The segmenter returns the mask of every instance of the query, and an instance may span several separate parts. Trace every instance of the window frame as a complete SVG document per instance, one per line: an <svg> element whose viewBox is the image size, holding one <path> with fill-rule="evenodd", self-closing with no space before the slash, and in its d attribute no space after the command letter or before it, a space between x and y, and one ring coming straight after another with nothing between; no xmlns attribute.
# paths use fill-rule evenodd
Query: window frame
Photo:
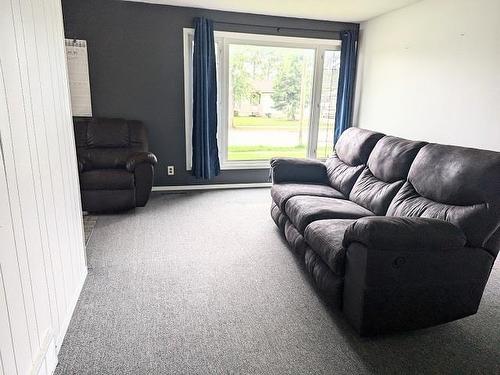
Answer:
<svg viewBox="0 0 500 375"><path fill-rule="evenodd" d="M219 155L221 170L242 169L266 169L270 167L269 160L249 160L242 161L228 160L228 119L229 67L229 45L233 44L293 48L302 48L314 50L315 54L311 104L309 119L307 152L306 157L311 158L316 158L316 151L319 128L321 96L321 91L323 79L324 59L324 51L340 51L341 40L295 37L218 31L214 31L217 54L217 65L223 69L217 69L218 91L218 130L217 128ZM193 77L192 66L192 46L194 35L194 28L183 28L184 81L185 117L186 170L191 170L192 166L192 81Z"/></svg>

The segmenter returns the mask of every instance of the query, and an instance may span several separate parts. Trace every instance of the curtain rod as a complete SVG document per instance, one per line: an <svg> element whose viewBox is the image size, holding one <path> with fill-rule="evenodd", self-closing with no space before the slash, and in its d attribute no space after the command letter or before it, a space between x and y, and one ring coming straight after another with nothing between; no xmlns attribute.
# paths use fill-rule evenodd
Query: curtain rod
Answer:
<svg viewBox="0 0 500 375"><path fill-rule="evenodd" d="M340 31L327 30L317 29L312 29L292 27L271 26L267 25L249 24L231 22L217 21L213 21L215 24L224 25L240 26L249 27L257 27L262 28L275 29L278 33L282 30L287 30L307 32L317 32L340 35Z"/></svg>

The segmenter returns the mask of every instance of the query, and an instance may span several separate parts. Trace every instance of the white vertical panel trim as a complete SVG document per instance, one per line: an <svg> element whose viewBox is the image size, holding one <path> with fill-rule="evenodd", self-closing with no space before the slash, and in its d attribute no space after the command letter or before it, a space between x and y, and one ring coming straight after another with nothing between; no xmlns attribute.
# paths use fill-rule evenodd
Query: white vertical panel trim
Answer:
<svg viewBox="0 0 500 375"><path fill-rule="evenodd" d="M1 293L0 306L4 306L4 310L2 311L0 337L5 337L4 341L0 341L0 356L2 373L5 373L5 367L11 367L10 371L17 374L16 353L14 349L13 332L10 316L9 307L7 303L7 294L4 276L1 265L5 263L3 257L7 255L5 253L0 253L0 263ZM12 230L12 220L7 185L2 142L2 133L0 129L0 206L10 208L0 211L0 237L4 247L12 247L15 242L14 234ZM7 105L3 75L2 62L0 58L0 123L8 123ZM8 230L10 241L6 240ZM28 342L29 342L29 336L25 335ZM12 365L8 366L9 361Z"/></svg>
<svg viewBox="0 0 500 375"><path fill-rule="evenodd" d="M65 155L65 176L68 183L65 187L68 195L68 201L72 209L67 211L71 218L73 215L75 200L70 198L74 187L72 183L71 172L76 170L77 166L71 163L71 149L74 149L74 143L70 145L69 138L70 140L69 132L72 128L71 123L71 118L67 110L65 92L65 84L63 72L65 68L64 41L58 20L58 14L56 4L59 0L50 0L53 21L53 26L55 45L54 51L58 69L57 72L59 87L58 92L60 96L60 101L63 105L60 112L61 120L61 130L68 141L63 144ZM75 253L76 248L72 247L71 255L72 259L73 269L75 273L75 287L78 282L78 259ZM75 220L68 220L73 225L70 227L71 235L71 240L73 244L77 236L76 224Z"/></svg>
<svg viewBox="0 0 500 375"><path fill-rule="evenodd" d="M6 207L0 213L0 242L3 246L0 254L0 374L51 374L56 367L58 349L63 339L86 276L81 208L65 55L61 4L56 0L0 0L0 7L0 111L0 150L3 157L0 166L0 207Z"/></svg>
<svg viewBox="0 0 500 375"><path fill-rule="evenodd" d="M31 230L25 231L26 257L34 309L34 319L36 326L37 345L35 347L35 353L39 351L42 344L42 335L43 327L51 324L51 310L45 266L39 267L45 263L44 252L47 246L42 229L42 222L40 212L40 190L38 174L39 168L37 164L38 153L32 132L34 120L32 90L30 79L30 70L35 66L28 56L27 45L30 35L26 30L30 25L29 19L30 9L25 7L30 4L25 0L13 0L14 27L17 45L17 56L19 64L21 89L24 112L24 120L17 123L13 133L13 139L17 139L15 152L23 164L20 172L23 183L18 185L21 195L20 205L23 223Z"/></svg>
<svg viewBox="0 0 500 375"><path fill-rule="evenodd" d="M75 272L77 276L77 281L74 288L75 292L70 303L70 309L73 310L78 300L79 295L87 274L85 251L83 237L83 224L81 214L81 207L79 182L74 134L72 122L72 115L65 50L64 41L64 37L63 18L61 2L57 0L52 0L55 12L55 18L57 25L56 29L57 33L56 39L58 43L59 64L60 70L62 101L66 110L63 122L66 132L68 140L66 144L68 153L68 157L67 161L69 165L67 170L73 187L73 195L74 199L72 200L75 218L73 221L75 229L74 233L73 250L75 253L76 265ZM63 324L61 329L62 333L60 337L61 342L69 324L71 315L67 315L67 319Z"/></svg>
<svg viewBox="0 0 500 375"><path fill-rule="evenodd" d="M59 44L58 53L59 51L60 70L62 86L61 90L64 100L66 118L64 122L68 139L67 146L69 158L68 159L69 166L68 171L73 190L79 192L79 181L78 179L75 143L72 119L71 101L68 80L67 62L65 52L63 19L62 8L62 3L58 0L52 0L55 7L55 18L58 30L57 37ZM75 239L80 238L83 231L83 225L81 220L71 220L74 224L74 231ZM79 196L77 196L77 199L73 199L73 213L76 217L81 218L81 208ZM84 244L82 240L74 250L78 250L79 254L84 254ZM74 255L77 262L77 271L85 262L82 263L83 257Z"/></svg>
<svg viewBox="0 0 500 375"><path fill-rule="evenodd" d="M56 83L54 89L55 103L63 103L63 99L61 96L61 87L59 79L60 77L55 69L58 65L57 60L54 55L57 44L56 41L57 40L54 28L54 23L53 1L49 0L44 1L45 16L49 23L49 32L50 40L52 40L53 47L49 49L50 64L51 72L51 80L53 84ZM67 155L65 147L61 145L59 137L56 137L57 147L60 154L60 168L63 181L63 196L64 207L68 207L70 200L68 196L68 186L69 184L67 176ZM70 218L68 215L68 211L66 208L64 212L66 219L64 223L65 232L67 237L66 244L69 251L63 253L67 255L70 260L71 267L69 267L69 272L71 276L71 289L76 285L76 276L74 270L73 252L71 250L72 235L70 225ZM64 128L61 124L62 120L61 115L61 108L55 109L56 118L55 125L57 129L57 133L64 137ZM48 5L50 8L46 9Z"/></svg>
<svg viewBox="0 0 500 375"><path fill-rule="evenodd" d="M47 132L48 123L46 117L46 111L42 109L47 107L42 86L43 78L41 71L43 68L43 59L40 58L40 49L46 49L47 45L41 46L43 38L37 37L44 34L44 29L45 21L41 12L40 4L40 0L35 0L32 10L33 14L35 51L35 55L38 77L37 76L38 87L37 92L39 93L41 108L40 114L41 126L35 126L35 136L40 144L39 149L43 149L44 159L46 165L40 166L40 170L45 172L44 177L41 179L45 212L45 228L49 245L49 250L46 255L47 276L49 285L49 290L52 306L52 317L56 335L58 334L58 329L60 325L60 318L64 313L65 294L60 295L56 289L58 284L65 288L64 280L60 280L61 269L56 274L54 264L54 251L57 255L61 251L59 235L57 229L55 214L54 185L53 181L52 162L49 151ZM37 138L36 134L37 130L40 134Z"/></svg>
<svg viewBox="0 0 500 375"><path fill-rule="evenodd" d="M0 225L5 226L9 226L9 238L5 238L8 234L0 231L2 242L7 250L0 252L0 265L7 266L6 273L2 271L2 278L3 290L5 297L10 337L7 336L7 332L0 337L4 337L4 340L10 340L6 343L2 342L0 348L3 363L7 362L7 355L11 351L4 349L3 345L11 345L13 350L11 360L14 361L16 373L22 372L26 365L17 361L16 357L26 357L32 355L30 337L25 303L26 299L21 280L18 256L16 250L16 238L13 229L14 220L12 215L11 200L11 195L8 188L7 173L5 162L5 130L2 134L2 124L10 124L2 59L0 58L0 147L1 168L0 171L1 176L0 205L7 208L0 212ZM10 285L7 290L7 279ZM13 251L7 253L8 248Z"/></svg>
<svg viewBox="0 0 500 375"><path fill-rule="evenodd" d="M4 365L3 364L3 359L1 351L0 353L0 375L4 375L5 373Z"/></svg>
<svg viewBox="0 0 500 375"><path fill-rule="evenodd" d="M41 176L40 152L35 128L38 129L42 128L42 123L35 127L36 118L43 118L43 108L41 108L41 98L37 98L35 94L34 85L39 84L40 75L38 70L36 35L34 28L33 11L31 2L26 0L19 1L23 35L24 58L26 62L27 93L30 118L27 123L28 143L30 154L33 187L35 192L34 197L36 204L36 211L41 247L41 259L44 265L41 275L47 286L46 290L48 301L49 314L48 318L53 319L54 295L50 293L52 289L48 287L49 279L47 275L49 264L47 261L48 243L47 225L44 213L46 209L43 194L43 188ZM35 109L38 105L40 111L39 116L35 117Z"/></svg>
<svg viewBox="0 0 500 375"><path fill-rule="evenodd" d="M72 174L72 181L74 190L78 192L80 191L77 159L75 143L75 137L73 128L71 98L69 83L69 79L66 55L64 29L62 3L57 0L55 1L58 24L60 44L59 50L62 63L61 67L62 71L64 85L63 92L65 99L64 101L66 109L68 126L67 127L68 136L71 141L68 145L70 153L70 163ZM80 258L80 267L82 266L86 268L85 245L82 240L78 247ZM78 194L74 200L74 213L76 217L80 219L82 210L80 198ZM75 220L74 222L76 226L76 233L79 238L84 238L84 233L83 222L80 220Z"/></svg>
<svg viewBox="0 0 500 375"><path fill-rule="evenodd" d="M63 249L63 244L68 242L67 233L60 231L65 226L64 221L63 185L61 170L62 163L59 148L53 147L49 147L49 156L51 164L52 192L52 198L54 206L54 213L57 229L58 252L54 259L55 264L54 269L58 269L63 283L61 287L63 291L61 298L64 298L64 306L67 307L69 303L71 295L70 290L72 288L67 275L68 271L63 266L66 253ZM45 0L38 0L41 13L41 22L43 25L43 29L41 41L44 43L38 50L42 57L42 65L44 69L44 76L52 78L44 80L47 87L44 96L45 101L44 106L47 117L46 140L47 144L49 143L48 139L58 139L56 124L57 118L56 114L57 110L54 91L54 85L52 77L52 71L49 51L50 41L49 29L47 25L50 21L47 17L44 4ZM61 314L65 313L64 309Z"/></svg>
<svg viewBox="0 0 500 375"><path fill-rule="evenodd" d="M56 240L51 243L57 242L56 247L59 253L61 250L59 237L56 229L54 212L55 210L55 205L52 178L52 167L50 158L48 154L48 145L46 128L48 124L45 118L45 111L41 111L41 118L43 122L43 126L35 126L35 138L36 132L39 128L44 133L38 138L44 138L44 143L40 144L45 153L48 164L45 168L40 167L41 172L46 170L45 178L41 178L43 194L44 204L46 200L52 203L52 209L49 214L45 211L45 229L52 235L55 233ZM57 297L55 274L52 270L55 269L52 265L54 261L52 253L52 246L50 246L51 250L46 254L46 265L48 272L51 276L48 280L51 304L56 306L52 308L52 318L54 322L54 327L55 335L58 336L61 323L60 316L64 316L65 311L64 306L67 306L66 296L64 292L62 298L66 302L62 306ZM36 37L46 31L46 27L44 17L37 17L34 15L42 15L43 11L40 0L36 0L32 3L32 8L34 23L33 27L35 31L33 39L35 43L33 50L36 51L34 58L39 66L40 62L40 49L44 49L39 42L45 38L40 39ZM37 71L38 75L38 90L42 102L43 102L42 85L41 87L42 78L40 75L40 69ZM65 282L63 281L58 285L65 287ZM58 277L62 276L59 268ZM48 187L44 188L44 182Z"/></svg>
<svg viewBox="0 0 500 375"><path fill-rule="evenodd" d="M53 18L49 8L47 9L49 1L43 1L44 18L47 23L47 39L53 43L47 43L52 46L47 51L47 56L49 64L50 80L52 87L52 100L54 107L54 124L52 125L57 135L53 139L57 146L59 167L57 169L60 180L60 194L57 198L61 201L62 207L66 208L59 212L61 222L58 223L64 234L62 245L62 249L66 249L61 252L62 262L64 264L63 271L66 284L68 286L66 298L67 302L66 308L68 309L72 296L70 291L74 288L75 282L75 277L72 259L71 246L72 240L69 225L68 208L68 202L66 189L67 185L64 173L65 168L63 152L59 138L61 134L60 119L60 115L61 109L57 107L57 103L61 103L61 98L57 97L60 92L58 85L57 75L55 71L56 60L53 55L54 45Z"/></svg>
<svg viewBox="0 0 500 375"><path fill-rule="evenodd" d="M43 333L43 339L39 350L32 363L30 371L30 375L44 374L48 374L53 372L57 363L57 360L54 360L55 354L55 348L54 344L53 335L50 328ZM48 367L48 362L50 362L50 370Z"/></svg>
<svg viewBox="0 0 500 375"><path fill-rule="evenodd" d="M7 337L10 339L0 342L0 362L2 374L18 374L16 360L16 356L13 344L13 334L10 322L10 317L9 308L7 304L7 299L5 283L2 269L2 265L0 262L0 332L2 337ZM0 184L5 185L5 180L2 174ZM3 172L3 160L0 160L2 170ZM3 194L4 187L2 186L0 190Z"/></svg>
<svg viewBox="0 0 500 375"><path fill-rule="evenodd" d="M10 9L8 9L6 14L10 14L8 27L12 28L4 32L13 32L14 36L12 40L8 39L2 46L4 50L9 52L8 58L3 60L4 77L4 81L9 118L7 131L2 136L4 140L3 144L8 190L14 194L9 197L15 201L11 206L11 212L16 241L16 257L21 278L23 299L28 330L31 354L36 351L38 341L36 317L34 310L31 277L26 252L27 245L25 233L25 225L21 207L21 196L19 188L19 183L18 170L21 170L16 161L16 156L14 152L13 128L17 130L17 126L13 127L13 123L23 122L21 119L25 117L24 108L16 108L25 105L18 100L22 95L22 87L20 73L20 68L17 47L17 38L14 19L14 4L10 1ZM9 97L11 97L12 106L9 103ZM8 135L9 142L5 142ZM0 35L4 36L3 31Z"/></svg>
<svg viewBox="0 0 500 375"><path fill-rule="evenodd" d="M68 75L65 52L64 39L63 16L61 2L57 0L52 0L55 7L55 14L57 25L58 35L57 39L59 44L58 51L59 51L60 69L61 76L63 101L66 111L66 118L64 122L68 139L67 146L69 158L68 159L69 166L68 170L70 181L71 179L75 199L72 200L75 219L73 221L75 229L74 234L75 237L73 250L75 253L76 266L75 271L77 275L77 284L74 286L79 290L82 286L87 273L86 266L85 251L83 237L83 224L81 218L81 204L79 196L79 182L74 134L72 122L72 117L71 104L68 80ZM74 305L70 308L73 309L76 304L79 292L73 300ZM64 332L68 326L64 325ZM68 319L67 324L70 324Z"/></svg>

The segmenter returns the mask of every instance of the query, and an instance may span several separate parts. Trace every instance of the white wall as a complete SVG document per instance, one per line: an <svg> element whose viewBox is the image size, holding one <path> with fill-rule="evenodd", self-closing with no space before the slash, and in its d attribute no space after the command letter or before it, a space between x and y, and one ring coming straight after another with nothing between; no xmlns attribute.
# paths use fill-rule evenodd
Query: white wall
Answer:
<svg viewBox="0 0 500 375"><path fill-rule="evenodd" d="M354 122L358 126L412 139L490 149L500 151L500 0L424 0L415 4L373 19L361 24L360 48Z"/></svg>
<svg viewBox="0 0 500 375"><path fill-rule="evenodd" d="M0 266L0 374L50 374L58 361L56 357L86 274L81 211L64 48L61 5L59 0L0 0Z"/></svg>

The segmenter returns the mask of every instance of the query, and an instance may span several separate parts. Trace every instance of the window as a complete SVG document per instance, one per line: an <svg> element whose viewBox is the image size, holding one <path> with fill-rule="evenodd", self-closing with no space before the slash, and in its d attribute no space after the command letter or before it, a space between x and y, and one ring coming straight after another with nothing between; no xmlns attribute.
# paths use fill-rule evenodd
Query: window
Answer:
<svg viewBox="0 0 500 375"><path fill-rule="evenodd" d="M282 156L326 159L333 149L333 136L341 41L222 32L215 32L217 59L218 99L218 131L219 155L222 169L268 168L270 158ZM186 139L186 150L187 168L191 169L192 99L192 71L193 29L184 29Z"/></svg>
<svg viewBox="0 0 500 375"><path fill-rule="evenodd" d="M323 56L323 69L321 91L321 98L319 111L319 123L316 150L316 157L319 159L326 159L332 154L333 147L335 116L337 93L339 75L340 61L340 51L336 51L326 50Z"/></svg>

